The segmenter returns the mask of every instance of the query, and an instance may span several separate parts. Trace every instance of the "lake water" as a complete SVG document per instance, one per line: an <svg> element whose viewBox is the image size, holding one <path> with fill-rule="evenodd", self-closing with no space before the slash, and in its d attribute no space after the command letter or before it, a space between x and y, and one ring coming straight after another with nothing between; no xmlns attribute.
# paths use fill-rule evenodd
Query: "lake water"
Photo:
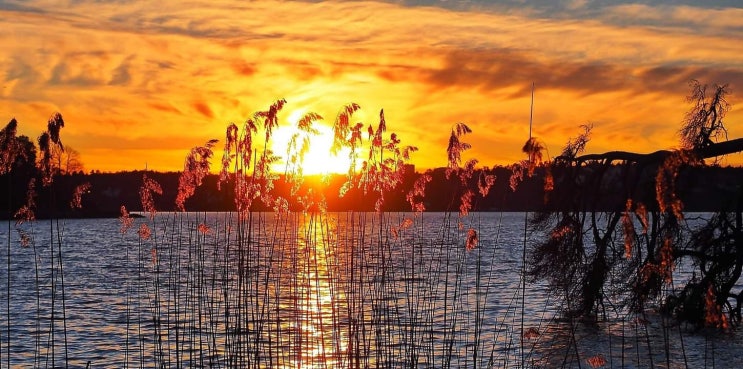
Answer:
<svg viewBox="0 0 743 369"><path fill-rule="evenodd" d="M154 220L139 218L125 234L118 219L39 221L21 226L20 234L13 224L3 223L0 232L0 367L63 367L118 368L193 367L226 368L446 368L591 367L604 362L604 367L734 368L739 366L743 344L738 332L720 336L689 333L652 313L641 319L618 312L596 326L560 319L561 300L544 285L529 283L523 288L521 276L524 237L529 243L535 235L524 234L524 213L475 213L460 221L456 215L426 213L417 217L407 214L339 213L322 216L257 214L239 223L235 214L214 213L206 214L159 214ZM468 230L475 229L480 243L472 251L465 248Z"/></svg>

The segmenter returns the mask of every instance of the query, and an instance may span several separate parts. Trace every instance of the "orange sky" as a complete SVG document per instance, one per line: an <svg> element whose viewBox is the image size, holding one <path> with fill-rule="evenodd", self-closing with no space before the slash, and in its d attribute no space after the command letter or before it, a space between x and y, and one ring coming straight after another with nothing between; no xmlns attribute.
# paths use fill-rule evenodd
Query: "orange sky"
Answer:
<svg viewBox="0 0 743 369"><path fill-rule="evenodd" d="M601 7L586 1L564 1L560 7L522 7L517 1L460 3L399 1L393 2L176 1L56 2L44 0L0 3L0 124L17 117L21 134L38 137L52 113L59 111L66 121L61 140L79 151L87 170L181 170L187 150L212 138L222 139L228 122L241 122L281 97L287 99L282 122L296 110L318 112L330 126L341 107L355 101L362 109L354 120L375 125L383 107L390 132L396 132L404 144L421 148L412 159L419 169L446 165L446 146L452 124L463 121L475 131L464 139L473 145L464 158L477 157L482 165L508 164L523 158L520 148L528 137L530 86L536 84L533 134L545 141L551 155L557 155L568 138L578 134L580 124L595 124L587 151L631 150L641 152L678 147L677 131L687 109L688 81L693 78L708 84L729 83L732 108L726 119L731 138L743 137L743 8L628 4L617 2ZM740 157L730 157L726 163L743 164Z"/></svg>

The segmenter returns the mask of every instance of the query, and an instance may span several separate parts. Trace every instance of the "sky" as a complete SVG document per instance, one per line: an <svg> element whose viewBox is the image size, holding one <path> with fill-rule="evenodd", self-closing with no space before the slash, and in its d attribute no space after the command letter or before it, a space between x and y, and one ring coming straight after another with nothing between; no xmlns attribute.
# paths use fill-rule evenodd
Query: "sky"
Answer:
<svg viewBox="0 0 743 369"><path fill-rule="evenodd" d="M725 120L730 138L743 137L743 9L739 1L520 1L341 1L319 2L197 0L179 1L96 1L0 0L0 124L16 117L21 134L36 138L45 128L47 119L57 111L66 119L61 141L79 152L87 170L114 171L147 169L162 171L181 171L188 150L213 138L223 140L228 123L241 123L282 97L287 101L280 115L281 125L292 126L288 119L309 111L323 115L322 125L331 126L340 110L351 102L362 106L353 120L376 127L380 110L384 109L388 130L397 134L403 144L419 147L412 160L418 170L447 165L446 149L452 126L461 121L474 131L463 139L473 146L463 157L478 159L482 166L505 165L524 159L521 148L529 136L531 95L534 86L532 133L546 145L549 157L558 155L567 140L580 134L580 125L594 124L588 153L622 150L645 152L679 147L678 131L691 105L686 101L692 78L708 85L729 84L731 109ZM722 163L743 165L742 157L731 156Z"/></svg>

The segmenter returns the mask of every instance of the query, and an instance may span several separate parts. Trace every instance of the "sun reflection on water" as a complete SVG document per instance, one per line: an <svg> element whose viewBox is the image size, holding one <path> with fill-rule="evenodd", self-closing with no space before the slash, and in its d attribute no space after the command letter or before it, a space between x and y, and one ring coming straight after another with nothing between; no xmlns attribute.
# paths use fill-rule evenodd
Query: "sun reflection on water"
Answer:
<svg viewBox="0 0 743 369"><path fill-rule="evenodd" d="M341 312L347 303L345 295L339 285L339 270L335 251L328 234L332 234L331 224L309 216L303 220L299 226L299 234L295 257L294 284L294 316L290 323L294 338L291 346L292 358L287 368L307 369L312 368L331 368L343 366L343 359L347 349L348 335L340 323Z"/></svg>
<svg viewBox="0 0 743 369"><path fill-rule="evenodd" d="M0 281L12 279L12 295L8 299L6 288L0 288L0 301L10 304L11 319L0 319L4 367L85 367L90 360L90 367L235 368L428 368L521 367L518 341L522 332L513 298L521 285L518 272L523 214L484 215L476 250L466 251L457 222L451 222L444 231L410 234L417 225L388 238L386 226L400 224L401 218L382 223L379 216L364 213L308 215L295 213L279 216L255 214L248 227L209 214L211 229L196 239L178 227L168 240L163 227L153 227L153 238L122 245L105 237L120 230L119 220L70 220L65 247L66 314L63 326L60 289L52 292L51 286L34 284L35 262L41 267L41 277L52 279L49 240L39 240L39 252L21 247L11 249L12 268L0 269ZM740 331L711 345L709 335L684 334L682 339L671 339L660 314L611 318L601 326L552 318L559 307L545 284L526 291L524 329L530 364L542 367L577 366L624 363L631 367L646 367L669 360L673 367L702 367L712 355L717 363L738 363L741 350ZM431 214L417 220L426 230L438 227L450 216ZM157 264L151 259L152 246L157 245ZM497 235L504 238L503 244L491 242ZM201 219L191 223L194 234ZM64 352L69 342L69 366ZM66 326L68 342L63 340Z"/></svg>

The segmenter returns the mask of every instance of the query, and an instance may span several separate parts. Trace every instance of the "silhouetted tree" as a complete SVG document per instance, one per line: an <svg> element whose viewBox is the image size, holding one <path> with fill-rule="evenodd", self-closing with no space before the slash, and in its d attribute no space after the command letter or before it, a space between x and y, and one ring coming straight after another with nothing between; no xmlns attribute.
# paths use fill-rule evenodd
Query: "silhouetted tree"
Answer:
<svg viewBox="0 0 743 369"><path fill-rule="evenodd" d="M692 91L691 95L687 97L688 101L694 104L691 110L687 112L684 124L679 132L681 139L681 144L684 149L700 149L708 146L718 141L722 135L727 140L727 130L723 122L723 118L730 108L730 106L725 97L728 93L727 89L728 85L715 85L714 90L710 96L707 91L708 86L700 84L697 80L692 80L690 84Z"/></svg>
<svg viewBox="0 0 743 369"><path fill-rule="evenodd" d="M54 146L51 148L52 154L52 158L51 160L57 174L70 174L84 171L84 166L79 151L68 145L63 149L59 146Z"/></svg>
<svg viewBox="0 0 743 369"><path fill-rule="evenodd" d="M725 131L722 119L729 106L725 100L726 86L717 86L711 98L706 95L706 87L693 80L690 99L694 104L681 131L683 149L676 151L663 150L647 154L618 151L577 156L587 143L589 128L576 139L570 141L561 155L550 164L555 184L544 207L551 210L536 214L531 221L532 230L543 232L544 238L530 250L529 273L533 278L548 281L552 287L564 294L567 314L583 316L596 316L605 312L605 305L609 300L639 313L650 304L661 307L681 320L700 326L728 327L731 317L734 322L740 321L743 291L733 291L743 268L743 204L740 184L729 208L722 209L701 226L695 228L685 219L682 199L689 176L684 175L692 168L704 166L704 160L743 150L743 139L715 142ZM695 278L683 282L685 287L678 293L665 289L673 280L675 267L682 260L693 267Z"/></svg>

